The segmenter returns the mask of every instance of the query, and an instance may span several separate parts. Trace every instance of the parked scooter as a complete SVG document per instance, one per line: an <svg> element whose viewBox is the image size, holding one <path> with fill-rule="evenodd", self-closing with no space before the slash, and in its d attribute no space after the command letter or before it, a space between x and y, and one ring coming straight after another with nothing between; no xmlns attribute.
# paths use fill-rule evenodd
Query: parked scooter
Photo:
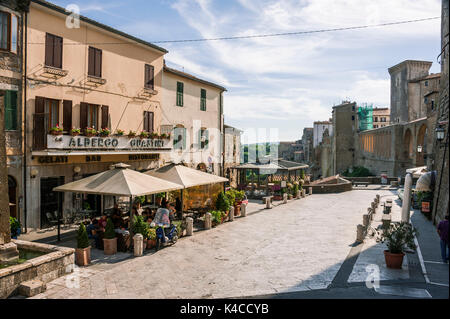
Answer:
<svg viewBox="0 0 450 319"><path fill-rule="evenodd" d="M161 224L158 224L156 230L156 251L158 251L162 246L166 246L170 243L174 245L177 242L178 238L178 234L176 226L172 224L170 226L166 226L166 227ZM156 226L153 222L150 227L154 227Z"/></svg>

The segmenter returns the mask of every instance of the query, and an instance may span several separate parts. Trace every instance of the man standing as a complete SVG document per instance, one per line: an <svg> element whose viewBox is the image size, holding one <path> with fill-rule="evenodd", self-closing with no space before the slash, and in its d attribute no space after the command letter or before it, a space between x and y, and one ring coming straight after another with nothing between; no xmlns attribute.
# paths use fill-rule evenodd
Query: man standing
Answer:
<svg viewBox="0 0 450 319"><path fill-rule="evenodd" d="M442 259L444 263L448 263L449 259L449 232L448 234L449 228L449 224L448 217L449 219L448 211L447 213L444 220L440 222L437 228L437 231L440 237L441 253Z"/></svg>

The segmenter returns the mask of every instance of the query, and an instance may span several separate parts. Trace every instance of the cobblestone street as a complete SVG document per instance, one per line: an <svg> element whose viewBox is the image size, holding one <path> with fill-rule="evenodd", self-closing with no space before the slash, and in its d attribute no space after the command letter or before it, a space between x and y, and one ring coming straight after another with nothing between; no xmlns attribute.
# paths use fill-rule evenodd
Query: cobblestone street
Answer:
<svg viewBox="0 0 450 319"><path fill-rule="evenodd" d="M78 271L80 288L68 288L66 284L73 275L60 278L47 285L47 291L35 298L215 298L238 297L327 288L333 280L341 265L346 258L356 237L356 225L361 222L362 215L377 193L383 196L393 194L388 190L355 190L347 193L335 194L313 195L301 200L295 200L269 210L264 210L222 225L209 231L197 232L194 236L181 239L175 246L138 258L133 258L112 263L100 263Z"/></svg>

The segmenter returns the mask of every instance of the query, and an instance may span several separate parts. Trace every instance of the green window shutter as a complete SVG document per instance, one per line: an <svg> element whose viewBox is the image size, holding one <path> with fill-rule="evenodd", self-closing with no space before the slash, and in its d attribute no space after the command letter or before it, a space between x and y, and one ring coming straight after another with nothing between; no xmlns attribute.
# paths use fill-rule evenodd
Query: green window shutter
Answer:
<svg viewBox="0 0 450 319"><path fill-rule="evenodd" d="M4 93L6 93L4 97L5 113L5 130L17 130L17 91L7 91Z"/></svg>
<svg viewBox="0 0 450 319"><path fill-rule="evenodd" d="M205 130L204 133L205 137L204 148L207 149L208 149L209 145L209 130Z"/></svg>
<svg viewBox="0 0 450 319"><path fill-rule="evenodd" d="M198 148L202 148L202 129L200 129L198 135Z"/></svg>

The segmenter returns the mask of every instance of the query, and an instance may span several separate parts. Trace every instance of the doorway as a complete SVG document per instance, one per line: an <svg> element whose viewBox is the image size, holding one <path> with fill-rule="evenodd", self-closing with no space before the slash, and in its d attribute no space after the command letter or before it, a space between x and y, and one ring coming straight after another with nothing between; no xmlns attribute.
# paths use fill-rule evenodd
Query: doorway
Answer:
<svg viewBox="0 0 450 319"><path fill-rule="evenodd" d="M54 188L64 184L64 176L60 177L41 178L40 186L41 198L41 229L48 228L55 225L58 217L59 212L61 212L63 203L63 194L60 192L54 192L53 189Z"/></svg>

